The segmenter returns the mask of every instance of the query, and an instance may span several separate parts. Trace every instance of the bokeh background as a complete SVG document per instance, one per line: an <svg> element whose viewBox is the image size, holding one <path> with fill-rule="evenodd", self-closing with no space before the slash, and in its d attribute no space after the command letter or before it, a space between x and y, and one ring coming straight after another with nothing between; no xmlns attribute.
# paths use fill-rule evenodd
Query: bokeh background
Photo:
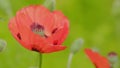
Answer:
<svg viewBox="0 0 120 68"><path fill-rule="evenodd" d="M66 50L54 53L46 54L43 55L43 59L42 68L66 68L66 66L68 58L70 51L70 47L73 41L77 39L78 38L82 38L84 41L84 45L79 51L79 52L74 55L73 60L71 66L71 68L95 68L94 66L88 58L87 58L85 52L84 54L84 49L86 48L90 48L98 50L101 55L106 56L109 52L113 51L116 52L120 57L120 5L119 0L56 0L56 10L60 10L67 16L70 21L70 32L65 42L63 44L67 46L67 49ZM7 44L7 46L4 51L0 53L0 68L36 68L36 67L38 64L38 54L35 52L30 51L22 47L12 36L8 28L8 23L10 18L16 14L16 11L20 10L21 8L30 5L37 4L41 4L45 1L43 0L0 0L0 38L6 40Z"/></svg>

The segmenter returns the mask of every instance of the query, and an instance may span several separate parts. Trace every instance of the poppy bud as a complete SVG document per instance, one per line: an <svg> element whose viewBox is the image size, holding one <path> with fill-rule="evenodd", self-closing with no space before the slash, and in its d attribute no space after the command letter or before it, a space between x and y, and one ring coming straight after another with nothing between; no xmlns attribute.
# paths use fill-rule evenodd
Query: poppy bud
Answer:
<svg viewBox="0 0 120 68"><path fill-rule="evenodd" d="M5 41L1 39L0 40L0 52L2 52L6 46L7 45L6 41Z"/></svg>
<svg viewBox="0 0 120 68"><path fill-rule="evenodd" d="M112 8L112 13L115 17L119 18L120 16L120 0L114 0L114 2Z"/></svg>
<svg viewBox="0 0 120 68"><path fill-rule="evenodd" d="M75 40L72 45L71 48L70 52L71 50L71 53L75 53L74 54L79 51L79 49L83 46L84 40L80 38L80 39Z"/></svg>
<svg viewBox="0 0 120 68"><path fill-rule="evenodd" d="M12 17L13 15L11 5L9 1L7 0L0 0L0 8L4 10L9 17Z"/></svg>
<svg viewBox="0 0 120 68"><path fill-rule="evenodd" d="M46 0L44 4L44 7L45 5L48 9L49 7L49 10L53 11L55 8L55 0Z"/></svg>
<svg viewBox="0 0 120 68"><path fill-rule="evenodd" d="M68 59L67 68L71 68L70 67L72 61L72 59L75 53L79 51L79 50L82 46L84 41L82 41L84 40L80 38L76 40L75 40L72 45L70 51L70 53Z"/></svg>

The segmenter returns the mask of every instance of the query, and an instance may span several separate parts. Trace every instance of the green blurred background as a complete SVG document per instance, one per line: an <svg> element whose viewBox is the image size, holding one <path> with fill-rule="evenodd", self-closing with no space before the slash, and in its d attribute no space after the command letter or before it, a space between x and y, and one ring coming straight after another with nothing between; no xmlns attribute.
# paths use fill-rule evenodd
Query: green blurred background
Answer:
<svg viewBox="0 0 120 68"><path fill-rule="evenodd" d="M95 68L93 64L91 62L86 56L84 52L84 48L93 48L98 50L102 55L107 56L108 53L112 51L116 52L118 55L119 57L120 55L120 21L119 10L120 8L113 7L113 4L115 0L55 0L57 1L56 5L56 9L59 10L60 10L69 18L70 22L70 31L69 35L64 43L67 47L67 49L66 50L54 53L46 54L43 55L43 61L42 68L66 68L68 57L70 50L71 43L78 38L83 38L84 40L84 45L80 50L73 58L71 68ZM35 52L30 51L22 47L12 36L9 31L8 26L9 18L13 15L20 9L25 6L36 4L41 4L45 1L43 0L0 0L0 38L5 40L7 41L7 45L6 49L2 52L0 54L0 68L36 68L36 67L38 64L38 54ZM113 12L114 10L119 12Z"/></svg>

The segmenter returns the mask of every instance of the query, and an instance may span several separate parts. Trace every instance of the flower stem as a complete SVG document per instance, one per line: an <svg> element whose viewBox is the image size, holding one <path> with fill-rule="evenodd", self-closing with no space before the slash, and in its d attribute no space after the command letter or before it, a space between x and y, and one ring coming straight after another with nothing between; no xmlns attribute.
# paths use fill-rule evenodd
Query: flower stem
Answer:
<svg viewBox="0 0 120 68"><path fill-rule="evenodd" d="M71 62L73 57L73 53L70 53L68 59L67 68L71 68L70 65L71 67Z"/></svg>
<svg viewBox="0 0 120 68"><path fill-rule="evenodd" d="M43 54L39 53L39 68L42 68L42 55Z"/></svg>
<svg viewBox="0 0 120 68"><path fill-rule="evenodd" d="M110 67L110 68L114 68L112 63Z"/></svg>

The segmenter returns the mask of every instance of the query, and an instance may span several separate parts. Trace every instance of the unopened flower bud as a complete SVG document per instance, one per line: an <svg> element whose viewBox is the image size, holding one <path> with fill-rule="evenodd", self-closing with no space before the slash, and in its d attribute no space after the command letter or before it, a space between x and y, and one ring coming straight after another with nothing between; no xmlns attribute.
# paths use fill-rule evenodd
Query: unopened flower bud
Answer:
<svg viewBox="0 0 120 68"><path fill-rule="evenodd" d="M44 4L44 6L45 6L51 10L52 12L55 8L55 2L56 4L55 0L46 0Z"/></svg>
<svg viewBox="0 0 120 68"><path fill-rule="evenodd" d="M2 52L5 48L7 44L6 41L5 41L1 39L0 40L0 52Z"/></svg>
<svg viewBox="0 0 120 68"><path fill-rule="evenodd" d="M120 17L120 0L114 0L114 2L112 8L112 14L116 17Z"/></svg>
<svg viewBox="0 0 120 68"><path fill-rule="evenodd" d="M84 42L83 39L80 38L80 39L75 40L72 45L71 48L71 53L75 53L74 54L79 51L81 47L82 47Z"/></svg>
<svg viewBox="0 0 120 68"><path fill-rule="evenodd" d="M11 17L13 16L11 5L10 1L8 0L0 0L0 9L3 9L8 16Z"/></svg>

